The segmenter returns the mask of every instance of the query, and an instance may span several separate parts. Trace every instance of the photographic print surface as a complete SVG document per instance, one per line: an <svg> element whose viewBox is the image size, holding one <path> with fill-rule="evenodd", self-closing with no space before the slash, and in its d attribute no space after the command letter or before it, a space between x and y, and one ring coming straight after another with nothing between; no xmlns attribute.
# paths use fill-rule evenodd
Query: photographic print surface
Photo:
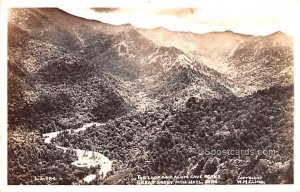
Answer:
<svg viewBox="0 0 300 192"><path fill-rule="evenodd" d="M8 185L42 185L46 184L59 185L114 185L146 185L165 184L170 185L239 184L292 184L294 171L293 154L294 122L293 39L282 31L273 31L267 34L259 34L256 29L248 33L210 27L210 22L201 21L206 28L197 27L197 16L202 14L201 9L188 8L180 9L144 9L96 8L84 9L79 13L56 8L13 8L9 10L8 25Z"/></svg>

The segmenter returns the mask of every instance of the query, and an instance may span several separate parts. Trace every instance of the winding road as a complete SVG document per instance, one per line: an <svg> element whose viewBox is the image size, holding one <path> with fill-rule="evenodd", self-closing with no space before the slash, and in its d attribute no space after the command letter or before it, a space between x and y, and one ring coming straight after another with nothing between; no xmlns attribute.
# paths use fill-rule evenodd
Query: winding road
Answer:
<svg viewBox="0 0 300 192"><path fill-rule="evenodd" d="M112 161L110 161L107 157L102 154L98 152L82 150L83 149L71 149L75 151L78 158L79 159L71 163L71 165L79 167L84 167L91 168L89 167L100 165L101 168L99 172L100 176L105 177L107 174L112 168ZM86 129L90 127L95 126L106 125L103 123L97 123L93 122L95 123L89 123L84 125L80 128L76 129L69 129L61 131L57 131L44 134L43 133L44 141L44 142L49 144L53 138L57 137L60 133L64 131L68 131L70 135L72 130L76 133L81 131L85 131ZM87 182L89 182L96 178L96 174L91 174L86 176L83 180ZM56 145L56 147L64 150L65 151L70 148L68 148Z"/></svg>

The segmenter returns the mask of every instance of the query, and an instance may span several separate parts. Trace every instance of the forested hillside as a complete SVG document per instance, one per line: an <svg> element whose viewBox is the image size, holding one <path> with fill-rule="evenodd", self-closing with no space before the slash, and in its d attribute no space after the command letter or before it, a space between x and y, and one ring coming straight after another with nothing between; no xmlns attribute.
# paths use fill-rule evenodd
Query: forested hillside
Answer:
<svg viewBox="0 0 300 192"><path fill-rule="evenodd" d="M34 130L38 129L43 132L48 132L53 130L69 128L90 120L95 119L105 120L125 113L130 107L126 101L126 95L122 96L120 91L122 84L116 77L103 71L99 71L96 64L79 55L82 47L80 40L73 29L80 29L80 25L76 21L81 19L69 16L61 11L53 9L15 9L10 13L9 32L9 52L8 71L9 82L8 86L9 124L12 129L19 127L25 129ZM107 116L102 113L94 113L95 109L101 107L108 107L115 111ZM66 15L64 22L76 22L76 25L72 28L64 23L60 23L64 21L58 18L62 15ZM120 101L115 107L109 103L116 100ZM47 17L50 12L53 18ZM24 22L24 20L30 20L30 22ZM21 42L16 40L21 38Z"/></svg>
<svg viewBox="0 0 300 192"><path fill-rule="evenodd" d="M91 128L84 133L71 135L67 134L60 135L55 142L64 146L71 146L88 150L103 151L108 157L117 161L113 175L130 168L132 175L163 175L213 174L217 172L221 174L221 183L236 183L237 176L257 176L262 175L265 183L289 183L293 182L289 174L292 170L293 162L293 87L275 87L268 90L260 91L253 95L240 98L231 96L224 99L208 99L190 98L186 104L186 108L178 111L166 109L159 109L125 117L118 118L104 126ZM277 154L273 156L246 156L242 157L234 156L203 156L204 149L219 150L236 149L245 150L250 148L261 150L277 150ZM233 166L238 162L238 167Z"/></svg>

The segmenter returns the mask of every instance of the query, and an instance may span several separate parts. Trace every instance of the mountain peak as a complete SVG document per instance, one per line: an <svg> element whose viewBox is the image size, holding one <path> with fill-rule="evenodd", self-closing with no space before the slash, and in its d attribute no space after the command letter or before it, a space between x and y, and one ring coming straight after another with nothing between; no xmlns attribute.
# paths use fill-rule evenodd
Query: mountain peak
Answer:
<svg viewBox="0 0 300 192"><path fill-rule="evenodd" d="M269 35L270 36L284 37L282 36L286 37L288 35L286 34L281 31L277 31Z"/></svg>
<svg viewBox="0 0 300 192"><path fill-rule="evenodd" d="M129 28L125 30L124 29L123 33L134 37L141 36L141 35L138 31L133 28Z"/></svg>
<svg viewBox="0 0 300 192"><path fill-rule="evenodd" d="M223 32L226 33L236 33L231 30L227 30Z"/></svg>
<svg viewBox="0 0 300 192"><path fill-rule="evenodd" d="M265 37L272 40L283 42L281 43L289 46L291 46L292 42L292 37L280 31L276 31L278 32L275 32Z"/></svg>
<svg viewBox="0 0 300 192"><path fill-rule="evenodd" d="M169 32L169 30L161 26L160 27L152 28L155 30L168 30Z"/></svg>
<svg viewBox="0 0 300 192"><path fill-rule="evenodd" d="M119 25L121 27L132 28L135 27L130 24L130 23L127 23Z"/></svg>

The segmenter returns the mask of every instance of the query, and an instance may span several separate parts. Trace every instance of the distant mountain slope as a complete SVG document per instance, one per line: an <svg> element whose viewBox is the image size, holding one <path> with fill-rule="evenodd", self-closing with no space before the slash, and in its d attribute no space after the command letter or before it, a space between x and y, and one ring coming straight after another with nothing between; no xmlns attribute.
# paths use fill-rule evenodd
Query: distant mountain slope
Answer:
<svg viewBox="0 0 300 192"><path fill-rule="evenodd" d="M186 100L192 96L203 98L220 98L234 94L231 91L228 87L229 86L222 75L199 62L190 59L184 55L179 55L177 59L169 69L161 73L156 80L156 82L152 88L153 96L161 100L170 104L183 105L186 101Z"/></svg>
<svg viewBox="0 0 300 192"><path fill-rule="evenodd" d="M178 48L185 52L191 57L200 57L198 56L211 58L222 57L226 57L231 54L233 49L234 50L239 44L247 39L252 38L252 36L248 35L244 35L235 33L231 31L219 32L213 32L202 34L198 34L190 32L180 32L170 31L164 28L157 28L153 29L139 29L139 32L149 39L153 40L156 43L160 45L169 47L173 46Z"/></svg>
<svg viewBox="0 0 300 192"><path fill-rule="evenodd" d="M170 31L164 28L157 28L153 29L139 29L140 33L157 44L169 47L173 46L183 51L190 57L227 76L230 84L234 84L229 87L235 94L240 95L248 94L259 89L271 87L274 85L290 85L293 81L293 47L292 38L281 32L277 32L267 36L254 36L235 33L231 31L219 32L212 32L204 34L197 34L189 32L180 32Z"/></svg>
<svg viewBox="0 0 300 192"><path fill-rule="evenodd" d="M228 63L236 69L236 74L232 75L233 79L235 81L250 87L258 87L255 89L262 89L276 85L289 85L293 84L293 45L291 37L288 36L280 32L277 32L265 37L259 37L253 38L239 45L232 56L228 58Z"/></svg>

